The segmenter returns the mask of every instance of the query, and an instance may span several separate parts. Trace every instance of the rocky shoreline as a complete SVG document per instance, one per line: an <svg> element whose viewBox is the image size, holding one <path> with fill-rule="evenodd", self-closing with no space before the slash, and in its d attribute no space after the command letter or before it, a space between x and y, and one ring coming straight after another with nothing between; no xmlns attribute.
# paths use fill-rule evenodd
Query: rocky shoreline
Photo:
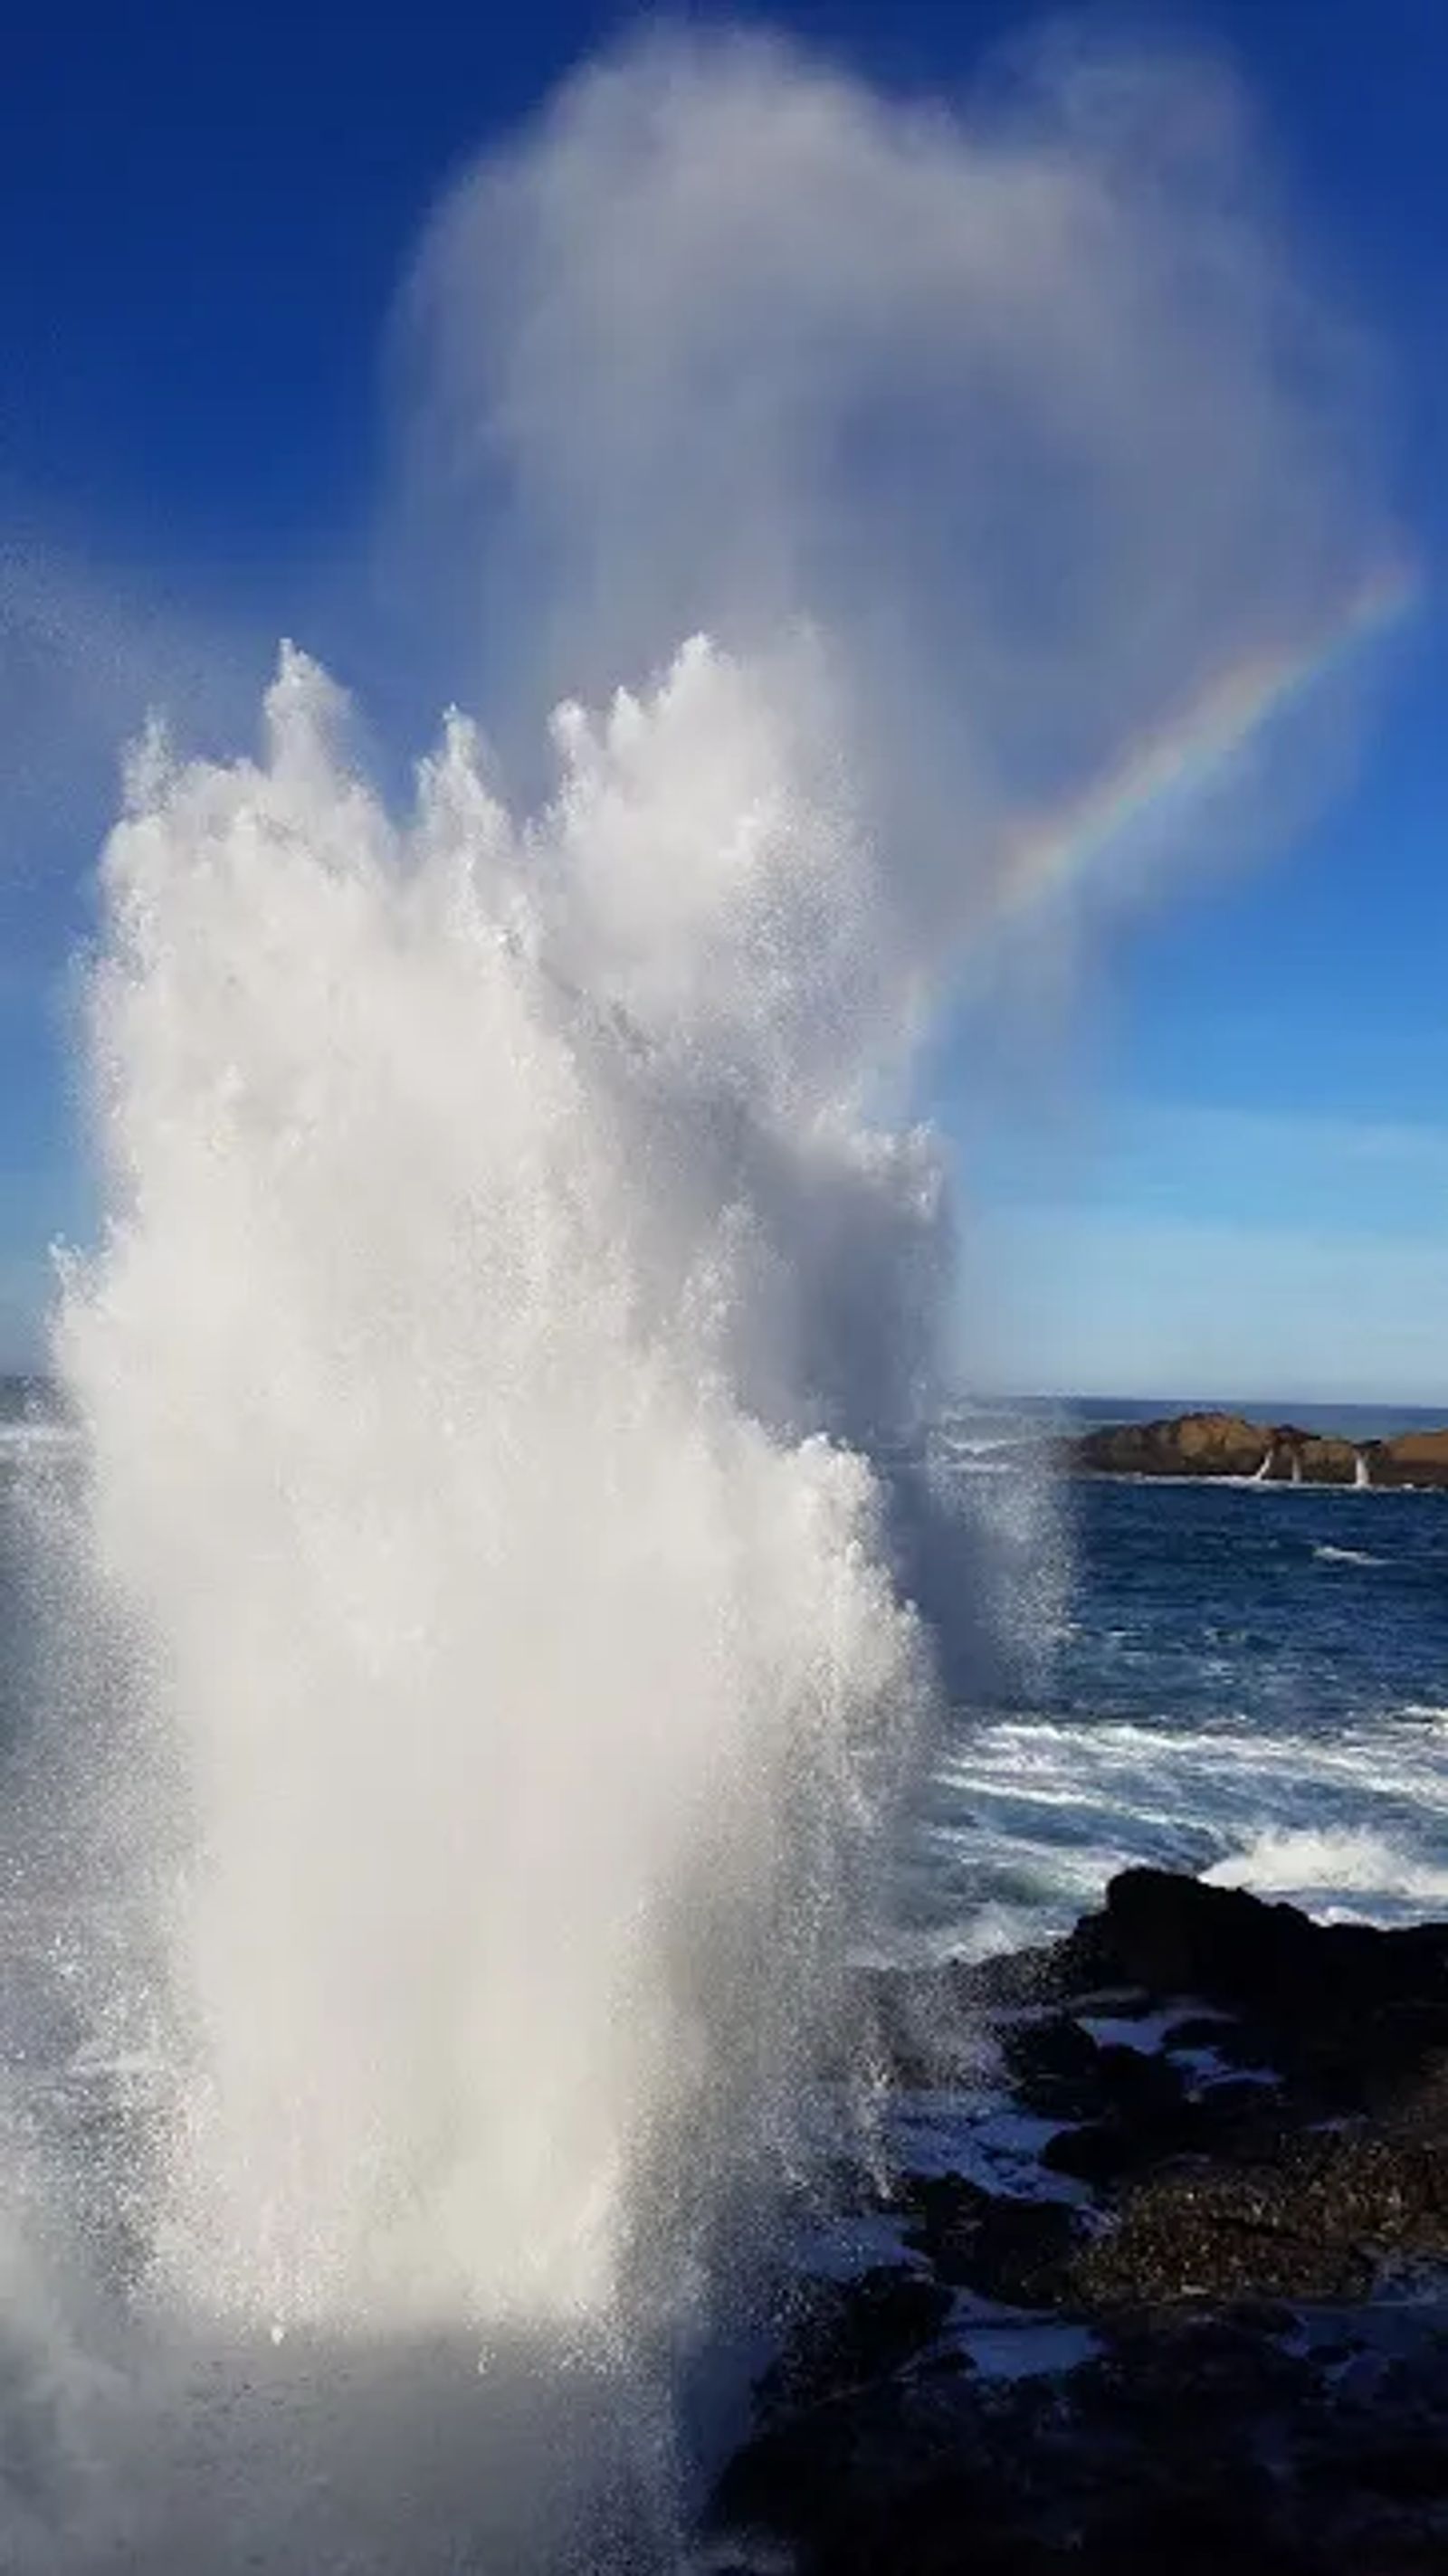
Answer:
<svg viewBox="0 0 1448 2576"><path fill-rule="evenodd" d="M1228 1412L1204 1410L1144 1422L1101 1427L1067 1444L1063 1462L1072 1472L1171 1477L1216 1477L1277 1483L1372 1487L1376 1489L1448 1489L1448 1429L1424 1429L1361 1443L1287 1424L1261 1424Z"/></svg>
<svg viewBox="0 0 1448 2576"><path fill-rule="evenodd" d="M1282 2576L1435 2576L1448 2567L1448 1924L1393 1931L1316 1923L1294 1909L1164 1872L1133 1870L1112 1882L1103 1909L1061 1942L977 1967L873 1974L866 1999L892 2104L895 2157L886 2180L843 2187L828 2260L794 2286L779 2320L778 2355L759 2387L757 2432L728 2466L713 2502L710 2568L846 2576L1213 2576L1231 2565Z"/></svg>

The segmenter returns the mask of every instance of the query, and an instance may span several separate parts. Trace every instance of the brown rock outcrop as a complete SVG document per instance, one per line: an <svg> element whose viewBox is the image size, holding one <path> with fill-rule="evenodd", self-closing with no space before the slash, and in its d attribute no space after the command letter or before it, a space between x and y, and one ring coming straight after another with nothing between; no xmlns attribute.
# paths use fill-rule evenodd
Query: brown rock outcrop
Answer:
<svg viewBox="0 0 1448 2576"><path fill-rule="evenodd" d="M1354 1443L1339 1437L1307 1433L1296 1438L1295 1451L1301 1482L1353 1485L1356 1480L1356 1464L1359 1453ZM1280 1471L1275 1460L1271 1472L1275 1479ZM1285 1470L1289 1479L1293 1476L1290 1462Z"/></svg>
<svg viewBox="0 0 1448 2576"><path fill-rule="evenodd" d="M1448 1487L1448 1429L1413 1431L1368 1446L1367 1454L1371 1481L1374 1485L1393 1486Z"/></svg>
<svg viewBox="0 0 1448 2576"><path fill-rule="evenodd" d="M1073 1470L1128 1476L1261 1478L1269 1482L1448 1489L1448 1428L1419 1430L1361 1444L1292 1424L1261 1424L1222 1410L1194 1410L1180 1415L1095 1429L1066 1446L1065 1463Z"/></svg>
<svg viewBox="0 0 1448 2576"><path fill-rule="evenodd" d="M1223 1411L1201 1411L1144 1423L1113 1426L1089 1433L1074 1445L1074 1463L1097 1472L1179 1476L1255 1475L1268 1458L1271 1434L1262 1427Z"/></svg>

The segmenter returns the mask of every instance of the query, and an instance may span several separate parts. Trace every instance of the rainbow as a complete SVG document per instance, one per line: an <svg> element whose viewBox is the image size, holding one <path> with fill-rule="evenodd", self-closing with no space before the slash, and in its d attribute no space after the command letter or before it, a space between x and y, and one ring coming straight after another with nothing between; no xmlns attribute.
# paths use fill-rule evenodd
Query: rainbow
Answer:
<svg viewBox="0 0 1448 2576"><path fill-rule="evenodd" d="M1132 747L1120 763L1063 804L1027 821L1011 836L987 921L992 930L1050 898L1128 840L1144 823L1190 805L1264 729L1303 700L1365 643L1403 621L1418 603L1423 585L1415 567L1396 561L1373 573L1311 642L1254 656L1215 676L1185 710Z"/></svg>

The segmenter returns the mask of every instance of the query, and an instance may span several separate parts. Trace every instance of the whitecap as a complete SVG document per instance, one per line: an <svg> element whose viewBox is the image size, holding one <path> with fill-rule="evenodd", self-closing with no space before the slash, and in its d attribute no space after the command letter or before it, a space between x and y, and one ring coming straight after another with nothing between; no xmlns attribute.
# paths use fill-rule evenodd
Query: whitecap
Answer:
<svg viewBox="0 0 1448 2576"><path fill-rule="evenodd" d="M1384 1906L1448 1907L1448 1866L1425 1862L1382 1833L1366 1828L1265 1830L1243 1850L1215 1864L1204 1874L1208 1883L1301 1902L1326 1919L1361 1918Z"/></svg>

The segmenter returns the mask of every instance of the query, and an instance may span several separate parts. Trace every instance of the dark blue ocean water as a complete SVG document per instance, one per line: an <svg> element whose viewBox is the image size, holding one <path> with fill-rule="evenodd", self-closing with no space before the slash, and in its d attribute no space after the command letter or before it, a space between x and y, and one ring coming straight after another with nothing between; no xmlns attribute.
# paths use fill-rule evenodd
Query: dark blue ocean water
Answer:
<svg viewBox="0 0 1448 2576"><path fill-rule="evenodd" d="M897 1898L902 1927L927 1946L976 1952L1059 1927L1096 1899L1110 1871L1136 1859L1186 1866L1330 1913L1399 1919L1448 1909L1448 1495L1078 1478L1041 1493L1025 1516L1013 1476L992 1472L977 1426L959 1441L960 1461L989 1531L994 1516L1005 1530L999 1616L1017 1638L981 1694L956 1697ZM1344 1420L1358 1434L1391 1426L1377 1414Z"/></svg>

